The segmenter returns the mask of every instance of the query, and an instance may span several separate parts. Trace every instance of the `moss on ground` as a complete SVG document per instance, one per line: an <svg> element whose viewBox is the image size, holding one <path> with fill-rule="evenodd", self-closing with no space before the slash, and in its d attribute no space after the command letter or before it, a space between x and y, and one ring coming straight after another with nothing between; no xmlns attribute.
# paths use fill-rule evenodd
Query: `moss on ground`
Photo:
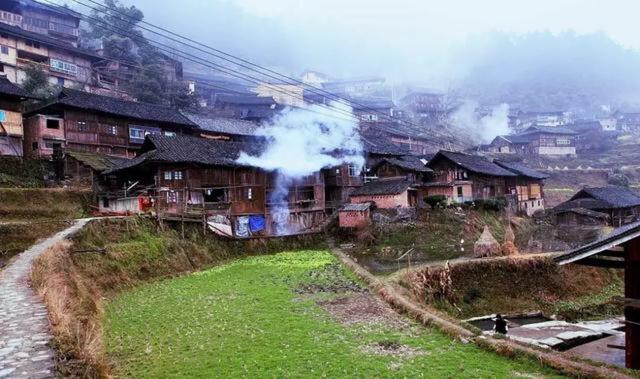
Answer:
<svg viewBox="0 0 640 379"><path fill-rule="evenodd" d="M332 288L331 283L353 283L344 270L324 270L338 263L327 251L298 251L242 259L205 271L178 278L147 284L117 296L106 306L105 323L105 338L107 350L115 365L115 376L131 377L438 377L545 377L556 375L528 360L506 358L454 340L438 332L409 323L403 328L374 323L343 325L331 317L316 302L350 294L330 291L300 294L296 289L309 287ZM319 270L330 274L314 275Z"/></svg>

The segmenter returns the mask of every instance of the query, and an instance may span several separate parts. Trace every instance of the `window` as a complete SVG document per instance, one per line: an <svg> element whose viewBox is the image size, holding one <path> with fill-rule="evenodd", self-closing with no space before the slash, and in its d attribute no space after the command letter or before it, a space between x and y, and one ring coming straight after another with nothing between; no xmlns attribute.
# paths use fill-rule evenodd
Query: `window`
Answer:
<svg viewBox="0 0 640 379"><path fill-rule="evenodd" d="M570 145L570 140L567 138L557 138L556 140L556 144L558 145L562 145L567 146L565 145Z"/></svg>
<svg viewBox="0 0 640 379"><path fill-rule="evenodd" d="M182 180L183 178L183 172L181 171L174 171L173 174L173 179L176 180Z"/></svg>
<svg viewBox="0 0 640 379"><path fill-rule="evenodd" d="M164 180L171 180L172 178L172 172L170 171L165 171L164 174Z"/></svg>
<svg viewBox="0 0 640 379"><path fill-rule="evenodd" d="M0 63L0 72L4 72L4 64Z"/></svg>
<svg viewBox="0 0 640 379"><path fill-rule="evenodd" d="M89 132L89 127L87 123L82 121L78 121L77 123L76 121L76 127L78 132Z"/></svg>
<svg viewBox="0 0 640 379"><path fill-rule="evenodd" d="M10 38L9 37L9 35L4 33L0 33L0 37L6 39Z"/></svg>
<svg viewBox="0 0 640 379"><path fill-rule="evenodd" d="M252 188L246 188L245 191L245 199L250 200L252 200Z"/></svg>
<svg viewBox="0 0 640 379"><path fill-rule="evenodd" d="M49 129L59 129L60 127L60 120L58 119L46 119L46 128Z"/></svg>
<svg viewBox="0 0 640 379"><path fill-rule="evenodd" d="M32 151L37 151L38 149L38 142L32 142Z"/></svg>
<svg viewBox="0 0 640 379"><path fill-rule="evenodd" d="M38 49L41 47L39 43L34 41L27 40L26 43L25 41L26 46L31 47Z"/></svg>
<svg viewBox="0 0 640 379"><path fill-rule="evenodd" d="M0 122L6 122L6 112L4 110L0 110Z"/></svg>
<svg viewBox="0 0 640 379"><path fill-rule="evenodd" d="M108 208L109 206L109 199L107 197L103 197L102 200L103 209L104 208Z"/></svg>
<svg viewBox="0 0 640 379"><path fill-rule="evenodd" d="M57 77L57 84L60 86L64 86L65 83L65 79L61 77Z"/></svg>
<svg viewBox="0 0 640 379"><path fill-rule="evenodd" d="M3 54L8 55L9 53L9 47L4 45L0 45L0 52Z"/></svg>
<svg viewBox="0 0 640 379"><path fill-rule="evenodd" d="M209 202L223 202L227 201L227 191L226 189L218 188L209 188L204 191L204 200L206 203Z"/></svg>
<svg viewBox="0 0 640 379"><path fill-rule="evenodd" d="M143 129L131 127L130 126L129 133L130 138L137 139L144 139L145 137L145 130Z"/></svg>
<svg viewBox="0 0 640 379"><path fill-rule="evenodd" d="M359 175L359 170L357 166L355 165L349 165L348 168L349 172L349 176L352 177L358 177Z"/></svg>
<svg viewBox="0 0 640 379"><path fill-rule="evenodd" d="M57 149L61 148L61 143L57 143L52 141L45 141L45 147L48 149Z"/></svg>
<svg viewBox="0 0 640 379"><path fill-rule="evenodd" d="M459 198L463 197L463 188L462 186L458 186L457 189L457 195Z"/></svg>
<svg viewBox="0 0 640 379"><path fill-rule="evenodd" d="M178 199L178 196L176 192L172 191L168 192L167 193L167 203L177 203Z"/></svg>
<svg viewBox="0 0 640 379"><path fill-rule="evenodd" d="M48 20L32 17L24 17L24 23L29 26L33 26L34 27L47 29L49 28L49 24Z"/></svg>
<svg viewBox="0 0 640 379"><path fill-rule="evenodd" d="M116 135L118 134L118 127L114 125L105 125L104 127L105 131L107 134Z"/></svg>
<svg viewBox="0 0 640 379"><path fill-rule="evenodd" d="M169 131L165 131L164 134L165 136L174 137L176 136L176 133L174 132Z"/></svg>

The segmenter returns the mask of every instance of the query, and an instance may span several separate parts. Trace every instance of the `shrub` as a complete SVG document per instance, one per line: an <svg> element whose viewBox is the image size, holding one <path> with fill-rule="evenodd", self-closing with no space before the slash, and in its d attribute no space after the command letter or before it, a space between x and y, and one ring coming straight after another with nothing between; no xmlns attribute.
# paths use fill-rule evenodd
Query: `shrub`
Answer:
<svg viewBox="0 0 640 379"><path fill-rule="evenodd" d="M500 211L507 206L507 200L503 197L498 197L500 198L480 199L476 200L468 205L472 205L475 204L476 209L480 209L492 211ZM470 202L465 202L468 203Z"/></svg>
<svg viewBox="0 0 640 379"><path fill-rule="evenodd" d="M446 196L442 195L431 195L433 196L428 196L424 198L424 202L434 208L438 206L442 206L446 205L447 201L447 200Z"/></svg>

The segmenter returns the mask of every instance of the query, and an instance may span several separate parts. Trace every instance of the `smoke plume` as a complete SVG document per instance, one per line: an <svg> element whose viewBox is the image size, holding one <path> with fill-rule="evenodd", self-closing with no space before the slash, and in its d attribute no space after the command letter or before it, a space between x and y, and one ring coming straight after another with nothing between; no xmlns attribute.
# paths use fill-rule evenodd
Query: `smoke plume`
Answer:
<svg viewBox="0 0 640 379"><path fill-rule="evenodd" d="M299 180L318 171L323 168L337 166L344 163L362 167L364 163L361 143L358 132L358 125L351 114L351 108L340 102L330 103L332 109L315 105L311 105L303 109L285 109L266 127L259 130L258 135L267 138L267 148L258 156L252 156L243 152L239 156L237 163L255 166L277 174L268 200L272 217L276 224L276 233L280 235L292 232L289 227L289 189Z"/></svg>
<svg viewBox="0 0 640 379"><path fill-rule="evenodd" d="M510 134L509 122L508 118L509 108L508 104L501 104L492 108L489 113L483 115L478 112L478 103L471 101L467 101L460 106L457 111L450 116L449 122L466 133L474 142L485 143L491 142L496 136Z"/></svg>

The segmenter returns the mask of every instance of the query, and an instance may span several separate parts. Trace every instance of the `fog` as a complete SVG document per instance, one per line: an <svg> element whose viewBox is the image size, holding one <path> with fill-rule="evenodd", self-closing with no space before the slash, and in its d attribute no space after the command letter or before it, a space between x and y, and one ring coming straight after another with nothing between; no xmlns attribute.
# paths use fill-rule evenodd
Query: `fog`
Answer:
<svg viewBox="0 0 640 379"><path fill-rule="evenodd" d="M494 105L529 97L532 89L542 98L516 107L548 108L559 99L575 108L594 108L599 103L634 104L639 75L640 22L636 22L635 15L640 9L640 3L631 0L598 1L594 0L526 1L489 0L483 2L456 0L447 2L399 0L394 2L359 0L327 0L320 2L296 0L188 0L160 3L150 0L125 0L123 4L134 4L144 12L147 20L223 50L292 75L298 75L305 69L316 70L337 77L374 75L385 76L390 83L406 83L444 90L459 88L476 100ZM574 95L568 98L564 95L567 88Z"/></svg>

